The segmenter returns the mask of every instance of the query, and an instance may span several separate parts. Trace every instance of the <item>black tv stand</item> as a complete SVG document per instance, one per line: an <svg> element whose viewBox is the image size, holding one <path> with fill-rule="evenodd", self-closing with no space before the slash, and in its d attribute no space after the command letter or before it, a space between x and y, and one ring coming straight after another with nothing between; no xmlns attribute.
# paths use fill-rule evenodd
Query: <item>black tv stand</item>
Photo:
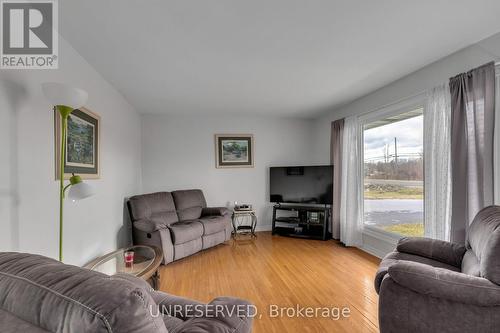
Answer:
<svg viewBox="0 0 500 333"><path fill-rule="evenodd" d="M276 204L273 208L272 231L272 235L276 234L286 236L302 238L326 240L331 237L328 231L328 223L330 215L330 207L326 205L322 207L315 206L295 205L288 205ZM286 212L286 216L281 215L281 213Z"/></svg>

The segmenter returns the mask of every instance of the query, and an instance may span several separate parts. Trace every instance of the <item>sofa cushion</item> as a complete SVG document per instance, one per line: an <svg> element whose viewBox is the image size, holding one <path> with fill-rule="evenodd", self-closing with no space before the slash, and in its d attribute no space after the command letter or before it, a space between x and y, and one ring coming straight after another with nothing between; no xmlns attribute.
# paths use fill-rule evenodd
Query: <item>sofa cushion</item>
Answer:
<svg viewBox="0 0 500 333"><path fill-rule="evenodd" d="M184 209L177 212L178 217L180 221L190 220L194 220L199 218L201 215L202 208L200 207L190 207L185 209Z"/></svg>
<svg viewBox="0 0 500 333"><path fill-rule="evenodd" d="M440 240L422 237L404 237L399 240L396 249L398 252L412 254L435 260L458 267L460 267L466 250L465 246L461 244L453 243Z"/></svg>
<svg viewBox="0 0 500 333"><path fill-rule="evenodd" d="M101 273L63 264L55 260L37 255L17 253L0 253L0 309L7 311L21 320L51 332L128 332L133 333L160 332L167 333L162 319L153 317L149 309L156 305L148 291L121 279L115 279Z"/></svg>
<svg viewBox="0 0 500 333"><path fill-rule="evenodd" d="M184 321L176 317L173 317L169 315L162 314L162 317L165 325L169 333L179 332L180 331L176 329L180 328L184 323Z"/></svg>
<svg viewBox="0 0 500 333"><path fill-rule="evenodd" d="M144 220L138 220L134 222L133 221L133 226L137 229L144 232L149 233L167 228L167 224L164 223L160 221Z"/></svg>
<svg viewBox="0 0 500 333"><path fill-rule="evenodd" d="M244 300L230 297L219 297L211 301L208 305L189 299L160 292L153 292L152 296L155 300L164 316L165 323L167 327L176 327L170 332L175 333L212 333L251 332L252 328L252 318L255 314L256 308L252 306L249 302ZM173 322L169 322L174 313L176 318Z"/></svg>
<svg viewBox="0 0 500 333"><path fill-rule="evenodd" d="M153 213L148 220L151 221L156 224L162 224L167 225L178 222L178 217L176 212L174 211L170 211L172 212L167 212Z"/></svg>
<svg viewBox="0 0 500 333"><path fill-rule="evenodd" d="M19 332L25 333L29 332L30 333L50 333L50 332L35 326L28 322L22 320L6 311L0 309L0 327L2 333L21 333Z"/></svg>
<svg viewBox="0 0 500 333"><path fill-rule="evenodd" d="M376 274L375 279L375 288L378 294L381 283L384 277L388 272L389 267L400 261L408 261L420 263L429 265L434 267L441 268L445 268L450 270L459 272L461 270L459 268L445 263L424 257L416 255L404 253L396 252L391 252L385 256L381 262Z"/></svg>
<svg viewBox="0 0 500 333"><path fill-rule="evenodd" d="M481 275L480 272L480 268L479 261L472 250L468 250L465 254L463 258L461 268L461 272L470 275L479 277Z"/></svg>
<svg viewBox="0 0 500 333"><path fill-rule="evenodd" d="M203 234L203 227L201 223L197 220L192 220L190 221L184 221L175 223L170 225L169 228L171 232L174 244L180 244L200 238Z"/></svg>
<svg viewBox="0 0 500 333"><path fill-rule="evenodd" d="M230 333L235 332L235 329L227 326L226 324L217 320L210 318L199 317L195 317L185 322L181 328L178 332L181 333L215 333L213 332L222 333ZM237 328L240 329L240 327Z"/></svg>
<svg viewBox="0 0 500 333"><path fill-rule="evenodd" d="M229 239L230 238L226 238L226 230L225 232L224 230L217 233L212 234L208 235L204 235L202 238L202 247L203 249L207 249L211 247L213 247L222 243Z"/></svg>
<svg viewBox="0 0 500 333"><path fill-rule="evenodd" d="M209 216L198 219L203 226L204 231L204 235L209 235L225 230L226 227L229 227L230 222L229 222L228 218L227 218L223 216Z"/></svg>
<svg viewBox="0 0 500 333"><path fill-rule="evenodd" d="M480 276L484 277L497 284L500 284L500 206L490 206L483 209L477 214L469 228L466 245L468 249L473 251L479 262Z"/></svg>
<svg viewBox="0 0 500 333"><path fill-rule="evenodd" d="M151 220L163 223L167 225L173 223L178 222L178 217L176 213L176 209L173 198L171 193L167 192L158 192L154 193L134 196L130 198L128 203L131 216L133 221L140 220Z"/></svg>
<svg viewBox="0 0 500 333"><path fill-rule="evenodd" d="M183 320L196 316L195 308L202 308L204 304L195 300L190 299L179 296L174 295L163 292L153 291L151 295L155 302L159 307L160 310L163 314L176 317Z"/></svg>
<svg viewBox="0 0 500 333"><path fill-rule="evenodd" d="M206 203L205 198L202 191L197 189L192 190L183 190L173 191L172 194L175 204L177 211L178 217L180 221L188 220L192 220L200 218L202 211L202 209L206 207Z"/></svg>
<svg viewBox="0 0 500 333"><path fill-rule="evenodd" d="M185 242L186 243L178 244L174 245L174 260L178 260L183 258L194 254L202 250L203 248L203 243L202 238L198 238L193 240Z"/></svg>
<svg viewBox="0 0 500 333"><path fill-rule="evenodd" d="M480 306L500 306L500 287L485 278L469 276L460 272L456 272L446 269L434 267L420 263L405 261L401 261L389 267L389 276L400 285L421 294L439 299L443 299L464 304L470 304Z"/></svg>

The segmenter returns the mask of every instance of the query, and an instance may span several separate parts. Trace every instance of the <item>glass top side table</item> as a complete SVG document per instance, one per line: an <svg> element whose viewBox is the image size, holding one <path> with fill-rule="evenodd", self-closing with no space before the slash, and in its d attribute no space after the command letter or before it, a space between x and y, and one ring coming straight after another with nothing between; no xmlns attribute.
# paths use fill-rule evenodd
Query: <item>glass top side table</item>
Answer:
<svg viewBox="0 0 500 333"><path fill-rule="evenodd" d="M162 254L160 248L138 245L125 248L122 248L97 258L84 266L85 268L103 273L109 275L114 275L120 273L128 273L146 280L152 279L152 285L155 290L158 290L159 278L159 269L162 259ZM130 267L125 266L124 253L130 251L134 252L133 263Z"/></svg>
<svg viewBox="0 0 500 333"><path fill-rule="evenodd" d="M233 238L236 239L238 235L249 235L252 237L257 237L255 233L255 229L257 224L257 218L255 210L233 210L232 218L233 230Z"/></svg>

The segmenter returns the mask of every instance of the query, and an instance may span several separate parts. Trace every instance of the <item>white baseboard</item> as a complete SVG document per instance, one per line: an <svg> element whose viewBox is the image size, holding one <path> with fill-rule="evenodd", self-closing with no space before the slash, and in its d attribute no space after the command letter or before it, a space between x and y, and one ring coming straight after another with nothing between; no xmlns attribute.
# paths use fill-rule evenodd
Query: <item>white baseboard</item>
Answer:
<svg viewBox="0 0 500 333"><path fill-rule="evenodd" d="M257 225L256 228L256 232L265 231L272 231L272 226L271 224L268 224L264 225Z"/></svg>

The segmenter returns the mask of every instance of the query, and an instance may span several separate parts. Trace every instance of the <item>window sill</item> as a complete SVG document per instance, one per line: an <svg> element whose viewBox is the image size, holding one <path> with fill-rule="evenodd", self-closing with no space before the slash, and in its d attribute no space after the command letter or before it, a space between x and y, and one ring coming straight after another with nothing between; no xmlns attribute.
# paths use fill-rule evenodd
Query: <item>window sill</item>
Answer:
<svg viewBox="0 0 500 333"><path fill-rule="evenodd" d="M391 244L396 245L397 243L403 236L388 232L375 227L365 225L363 229L363 234L380 240Z"/></svg>

